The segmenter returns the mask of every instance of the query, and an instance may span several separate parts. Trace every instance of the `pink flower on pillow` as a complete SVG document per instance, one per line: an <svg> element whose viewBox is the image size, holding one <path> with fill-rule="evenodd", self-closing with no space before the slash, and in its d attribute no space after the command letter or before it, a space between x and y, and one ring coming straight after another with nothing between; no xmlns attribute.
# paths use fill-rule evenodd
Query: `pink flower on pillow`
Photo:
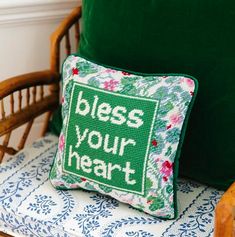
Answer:
<svg viewBox="0 0 235 237"><path fill-rule="evenodd" d="M110 69L106 69L105 72L110 73L116 73L116 70Z"/></svg>
<svg viewBox="0 0 235 237"><path fill-rule="evenodd" d="M116 81L113 79L109 80L111 81L105 81L104 84L104 89L112 91L114 91L114 90L118 83L118 81Z"/></svg>
<svg viewBox="0 0 235 237"><path fill-rule="evenodd" d="M182 116L181 115L177 113L178 114L174 114L170 116L170 119L171 123L175 125L176 124L178 124L182 122Z"/></svg>
<svg viewBox="0 0 235 237"><path fill-rule="evenodd" d="M78 185L76 184L71 184L70 187L71 188L76 189L74 188L78 188Z"/></svg>
<svg viewBox="0 0 235 237"><path fill-rule="evenodd" d="M165 179L171 175L172 175L173 164L171 162L167 161L165 161L164 163L163 161L162 167L160 171L165 177Z"/></svg>
<svg viewBox="0 0 235 237"><path fill-rule="evenodd" d="M189 87L193 87L194 85L194 81L192 79L186 78L185 81L188 86Z"/></svg>
<svg viewBox="0 0 235 237"><path fill-rule="evenodd" d="M60 151L63 151L65 143L64 139L64 135L61 135L59 139L59 147Z"/></svg>

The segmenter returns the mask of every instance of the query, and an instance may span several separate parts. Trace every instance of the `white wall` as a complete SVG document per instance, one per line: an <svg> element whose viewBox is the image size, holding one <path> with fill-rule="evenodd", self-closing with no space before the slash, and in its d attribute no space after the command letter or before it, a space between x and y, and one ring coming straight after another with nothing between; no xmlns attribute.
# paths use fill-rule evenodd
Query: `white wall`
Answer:
<svg viewBox="0 0 235 237"><path fill-rule="evenodd" d="M13 76L25 73L49 68L50 36L64 17L70 12L72 8L81 4L79 0L0 0L0 81ZM28 143L37 137L38 131L42 123L42 119L39 119L30 137ZM17 136L22 133L22 129L17 132ZM17 139L12 142L15 143Z"/></svg>

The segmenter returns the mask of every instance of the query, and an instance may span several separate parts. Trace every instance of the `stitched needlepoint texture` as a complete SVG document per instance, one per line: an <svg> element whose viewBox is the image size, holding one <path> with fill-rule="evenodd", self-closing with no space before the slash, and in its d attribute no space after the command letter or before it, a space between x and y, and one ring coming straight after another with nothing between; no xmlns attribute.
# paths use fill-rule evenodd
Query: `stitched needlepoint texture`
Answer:
<svg viewBox="0 0 235 237"><path fill-rule="evenodd" d="M122 202L127 203L136 208L155 216L171 219L177 215L176 204L176 188L175 184L178 171L178 159L188 117L197 89L196 79L184 75L143 75L132 72L128 72L91 62L77 55L70 55L63 66L62 114L63 126L59 139L59 144L50 176L51 183L58 189L77 189L81 188L106 194Z"/></svg>

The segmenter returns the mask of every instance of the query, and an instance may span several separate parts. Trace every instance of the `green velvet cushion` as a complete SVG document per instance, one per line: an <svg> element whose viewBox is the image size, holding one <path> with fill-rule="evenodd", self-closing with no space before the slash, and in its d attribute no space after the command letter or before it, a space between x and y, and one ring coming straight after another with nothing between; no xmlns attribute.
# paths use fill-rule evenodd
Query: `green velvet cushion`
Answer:
<svg viewBox="0 0 235 237"><path fill-rule="evenodd" d="M200 89L190 122L188 131L182 153L181 174L212 185L216 187L226 189L235 179L235 163L234 128L235 108L234 104L235 98L235 83L234 79L235 69L235 2L231 0L198 0L194 1L176 0L147 0L143 1L137 0L84 0L83 5L83 29L80 46L80 54L97 62L132 70L151 73L184 73L195 76L199 81Z"/></svg>

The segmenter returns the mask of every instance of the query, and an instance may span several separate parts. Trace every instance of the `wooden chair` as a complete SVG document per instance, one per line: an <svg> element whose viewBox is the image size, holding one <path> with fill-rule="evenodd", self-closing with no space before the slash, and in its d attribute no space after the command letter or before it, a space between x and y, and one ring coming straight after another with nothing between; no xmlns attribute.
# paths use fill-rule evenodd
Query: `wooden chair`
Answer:
<svg viewBox="0 0 235 237"><path fill-rule="evenodd" d="M81 7L76 7L71 13L60 25L56 31L51 35L51 48L50 69L45 71L35 72L10 78L1 82L0 83L0 137L4 137L2 145L0 145L0 164L5 154L11 155L15 154L24 147L27 138L34 123L35 118L46 113L44 125L40 136L44 136L47 130L49 121L53 112L59 104L60 55L61 40L65 38L66 53L68 56L71 52L70 35L70 29L74 27L75 29L76 44L78 45L80 36L79 31L79 20L81 17ZM235 182L223 196L217 206L215 216L215 228L214 237L235 237ZM25 130L16 148L11 147L8 145L13 131L24 124L26 124ZM10 103L10 111L6 112L6 103ZM0 237L10 236L0 232ZM46 94L46 87L50 88Z"/></svg>

